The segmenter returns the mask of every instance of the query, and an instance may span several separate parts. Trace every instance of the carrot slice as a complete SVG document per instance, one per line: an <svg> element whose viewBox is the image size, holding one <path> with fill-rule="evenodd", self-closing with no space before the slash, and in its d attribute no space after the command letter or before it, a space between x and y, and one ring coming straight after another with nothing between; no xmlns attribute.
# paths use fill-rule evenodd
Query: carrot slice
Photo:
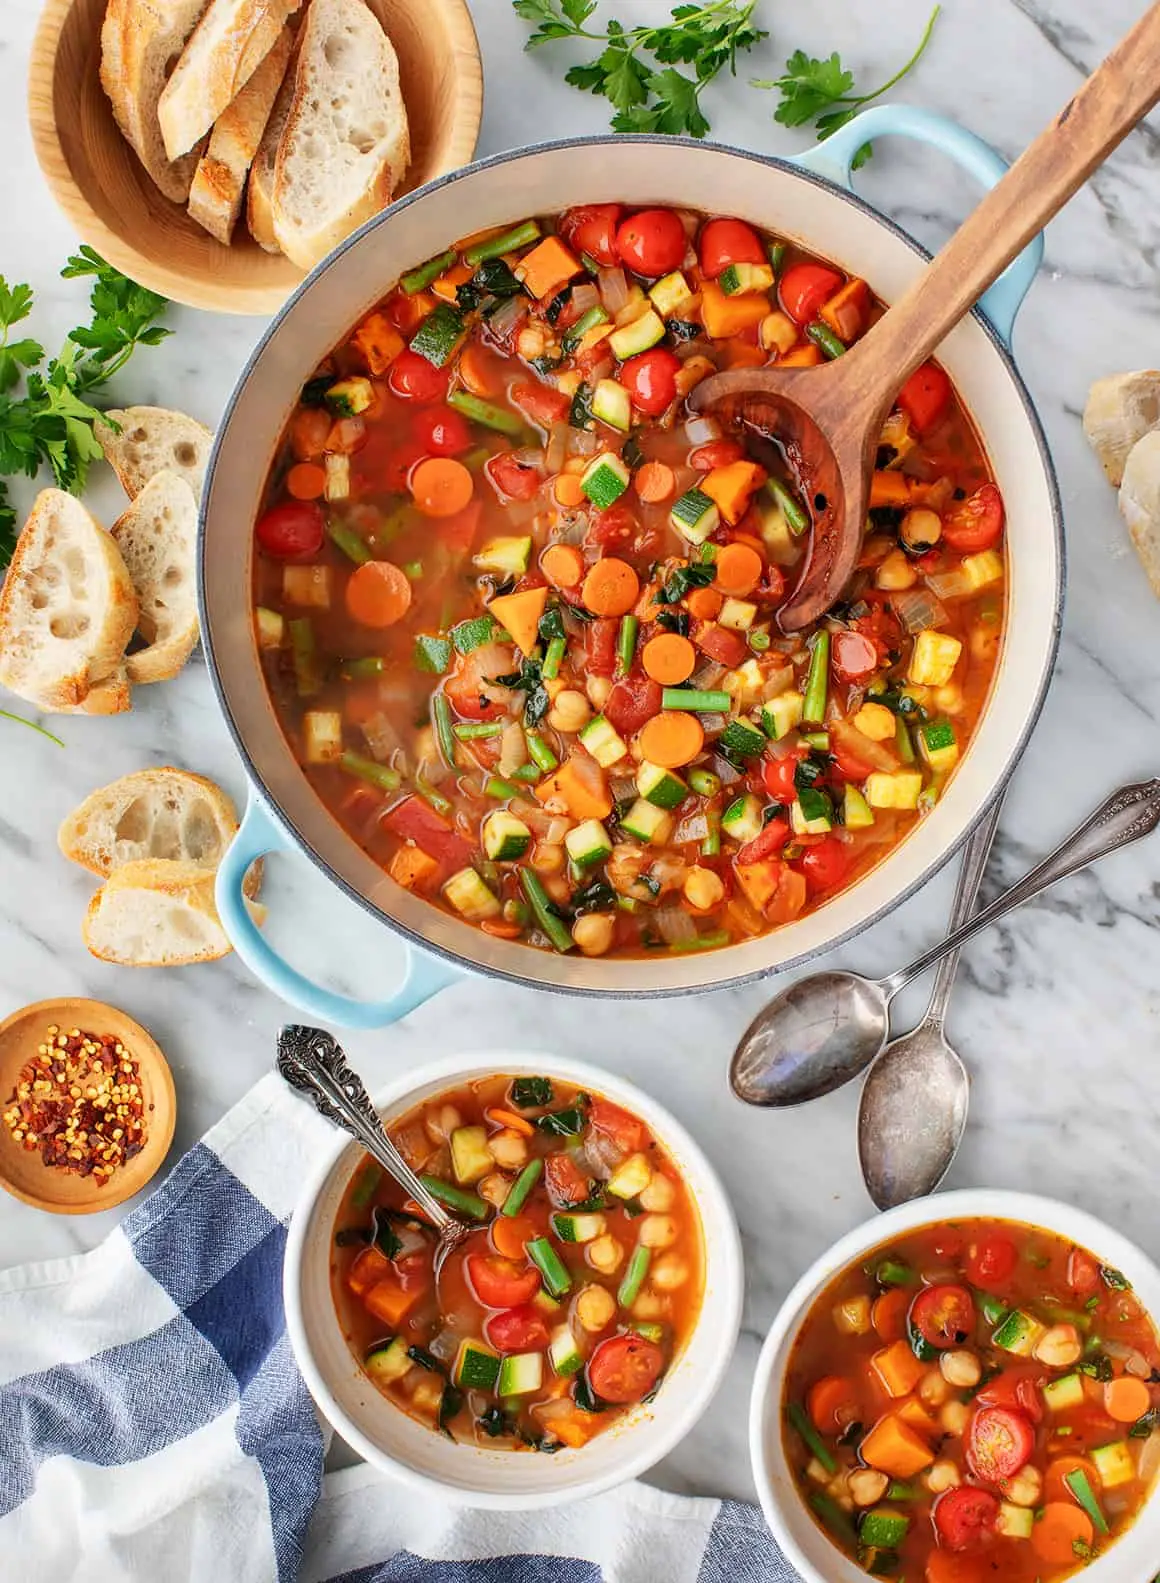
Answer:
<svg viewBox="0 0 1160 1583"><path fill-rule="evenodd" d="M584 580L582 597L587 608L597 616L614 617L626 614L631 611L639 595L640 585L637 573L629 564L615 557L606 557L593 565Z"/></svg>
<svg viewBox="0 0 1160 1583"><path fill-rule="evenodd" d="M290 468L286 476L287 490L293 498L303 501L311 501L319 498L324 494L326 483L326 473L323 467L313 462L301 462Z"/></svg>
<svg viewBox="0 0 1160 1583"><path fill-rule="evenodd" d="M825 1376L818 1380L809 1390L806 1401L807 1411L816 1428L824 1434L834 1434L840 1430L857 1415L857 1397L850 1381L838 1376Z"/></svg>
<svg viewBox="0 0 1160 1583"><path fill-rule="evenodd" d="M704 732L700 721L695 715L681 711L666 711L653 717L642 728L639 739L640 749L645 759L664 768L678 768L691 762L702 750L704 743Z"/></svg>
<svg viewBox="0 0 1160 1583"><path fill-rule="evenodd" d="M1094 1537L1093 1523L1086 1513L1075 1505L1057 1502L1046 1505L1031 1531L1031 1548L1038 1559L1050 1565L1072 1565L1076 1562L1077 1546L1090 1547Z"/></svg>
<svg viewBox="0 0 1160 1583"><path fill-rule="evenodd" d="M750 544L735 542L723 547L718 554L715 564L716 568L715 587L728 595L743 596L749 594L762 579L763 563L761 556Z"/></svg>
<svg viewBox="0 0 1160 1583"><path fill-rule="evenodd" d="M474 494L474 481L471 473L461 462L449 457L435 457L422 460L410 473L409 485L417 507L426 515L439 518L454 516L466 508Z"/></svg>
<svg viewBox="0 0 1160 1583"><path fill-rule="evenodd" d="M689 678L696 666L697 659L695 647L687 638L677 633L661 633L649 640L643 649L642 661L645 672L649 677L663 686L678 685Z"/></svg>
<svg viewBox="0 0 1160 1583"><path fill-rule="evenodd" d="M412 594L411 584L402 569L386 561L370 561L357 568L349 578L345 594L347 609L353 619L363 625L379 628L394 625L405 615L411 604Z"/></svg>
<svg viewBox="0 0 1160 1583"><path fill-rule="evenodd" d="M580 551L574 546L554 543L544 550L540 562L541 569L551 585L560 588L573 588L582 581L584 574L584 560Z"/></svg>
<svg viewBox="0 0 1160 1583"><path fill-rule="evenodd" d="M1060 1501L1066 1504L1074 1501L1074 1496L1067 1482L1068 1477L1075 1472L1082 1472L1088 1480L1093 1490L1098 1491L1102 1484L1094 1463L1080 1455L1068 1454L1055 1459L1048 1465L1044 1479L1044 1498L1046 1502Z"/></svg>
<svg viewBox="0 0 1160 1583"><path fill-rule="evenodd" d="M699 620L712 621L719 614L723 603L722 595L713 587L691 589L685 601L689 614Z"/></svg>
<svg viewBox="0 0 1160 1583"><path fill-rule="evenodd" d="M555 479L553 485L553 495L558 505L565 508L577 507L585 498L579 475L568 473L560 473Z"/></svg>
<svg viewBox="0 0 1160 1583"><path fill-rule="evenodd" d="M905 1337L907 1315L913 1295L904 1288L896 1287L878 1297L874 1302L871 1313L873 1327L883 1341L892 1342Z"/></svg>
<svg viewBox="0 0 1160 1583"><path fill-rule="evenodd" d="M492 1241L497 1253L504 1258L523 1261L525 1255L525 1249L527 1242L536 1236L536 1229L528 1219L520 1215L508 1217L500 1215L493 1220L491 1227Z"/></svg>
<svg viewBox="0 0 1160 1583"><path fill-rule="evenodd" d="M639 498L646 503L658 503L667 499L673 494L675 487L675 474L667 464L657 461L648 461L639 468L634 479L635 488Z"/></svg>
<svg viewBox="0 0 1160 1583"><path fill-rule="evenodd" d="M499 394L502 388L500 376L500 359L476 341L468 341L460 353L457 366L459 376L468 390L473 394L485 398Z"/></svg>
<svg viewBox="0 0 1160 1583"><path fill-rule="evenodd" d="M1120 1423L1134 1423L1150 1411L1152 1404L1151 1392L1143 1381L1130 1375L1106 1382L1104 1392L1104 1406L1109 1416Z"/></svg>
<svg viewBox="0 0 1160 1583"><path fill-rule="evenodd" d="M926 1562L925 1573L925 1583L989 1583L985 1562L980 1557L940 1550L931 1552Z"/></svg>
<svg viewBox="0 0 1160 1583"><path fill-rule="evenodd" d="M510 1111L498 1107L488 1109L485 1113L489 1121L519 1133L523 1136L530 1137L535 1135L535 1127L524 1118Z"/></svg>

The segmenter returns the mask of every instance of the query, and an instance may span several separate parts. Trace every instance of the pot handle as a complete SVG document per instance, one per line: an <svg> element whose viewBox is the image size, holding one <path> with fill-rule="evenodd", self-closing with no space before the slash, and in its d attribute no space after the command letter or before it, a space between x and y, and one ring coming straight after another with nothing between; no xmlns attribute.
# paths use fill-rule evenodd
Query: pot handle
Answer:
<svg viewBox="0 0 1160 1583"><path fill-rule="evenodd" d="M987 188L993 187L1007 171L1008 164L990 145L949 118L916 107L900 104L885 104L862 112L817 146L791 162L852 191L853 160L865 144L881 136L907 136L941 150ZM1006 345L1010 345L1016 315L1043 259L1044 243L1042 233L1035 238L980 299L980 305Z"/></svg>
<svg viewBox="0 0 1160 1583"><path fill-rule="evenodd" d="M240 827L218 868L215 896L218 913L226 933L240 958L264 987L307 1014L314 1021L352 1029L373 1029L395 1022L442 989L464 975L440 959L407 946L407 970L403 982L389 999L366 1003L323 988L287 963L262 935L252 917L244 897L243 882L252 863L270 852L292 850L294 846L253 789Z"/></svg>

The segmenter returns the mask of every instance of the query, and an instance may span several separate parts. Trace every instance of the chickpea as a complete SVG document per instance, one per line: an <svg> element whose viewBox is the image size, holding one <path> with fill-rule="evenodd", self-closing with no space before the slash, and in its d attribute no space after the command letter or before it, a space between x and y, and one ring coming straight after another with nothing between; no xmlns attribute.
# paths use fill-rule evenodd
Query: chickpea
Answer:
<svg viewBox="0 0 1160 1583"><path fill-rule="evenodd" d="M424 1117L424 1127L432 1141L441 1142L450 1137L451 1133L462 1125L462 1119L459 1111L451 1104L444 1104L438 1108L427 1111Z"/></svg>
<svg viewBox="0 0 1160 1583"><path fill-rule="evenodd" d="M877 1470L868 1468L858 1468L846 1475L846 1487L855 1504L860 1507L872 1507L884 1498L889 1487L890 1481L887 1475Z"/></svg>
<svg viewBox="0 0 1160 1583"><path fill-rule="evenodd" d="M417 1383L411 1397L412 1403L417 1410L432 1414L437 1412L442 1400L444 1388L444 1381L440 1376L427 1373Z"/></svg>
<svg viewBox="0 0 1160 1583"><path fill-rule="evenodd" d="M1034 1465L1028 1464L1007 1484L1005 1491L1005 1499L1016 1506L1033 1507L1039 1505L1043 1489L1043 1478L1041 1472Z"/></svg>
<svg viewBox="0 0 1160 1583"><path fill-rule="evenodd" d="M675 1253L666 1253L651 1266L650 1279L653 1285L660 1291L674 1291L687 1283L690 1273L688 1264L684 1257Z"/></svg>
<svg viewBox="0 0 1160 1583"><path fill-rule="evenodd" d="M971 1410L967 1404L956 1400L952 1400L945 1403L940 1412L939 1420L942 1427L949 1435L962 1436L970 1422Z"/></svg>
<svg viewBox="0 0 1160 1583"><path fill-rule="evenodd" d="M586 693L594 709L601 710L607 702L612 690L612 682L610 678L591 674L586 681Z"/></svg>
<svg viewBox="0 0 1160 1583"><path fill-rule="evenodd" d="M1077 1328L1068 1322L1052 1326L1040 1339L1034 1349L1034 1355L1037 1360L1053 1368L1068 1367L1079 1360L1082 1353L1082 1342Z"/></svg>
<svg viewBox="0 0 1160 1583"><path fill-rule="evenodd" d="M640 1223L639 1232L639 1240L642 1245L651 1249L661 1249L669 1247L675 1242L678 1234L677 1222L672 1216L661 1214L647 1214Z"/></svg>
<svg viewBox="0 0 1160 1583"><path fill-rule="evenodd" d="M931 1369L921 1380L918 1389L920 1398L927 1407L940 1408L951 1396L951 1386L939 1371Z"/></svg>
<svg viewBox="0 0 1160 1583"><path fill-rule="evenodd" d="M989 625L977 624L972 626L969 641L970 651L972 658L989 664L997 654L1000 640L1000 630L997 622Z"/></svg>
<svg viewBox="0 0 1160 1583"><path fill-rule="evenodd" d="M587 1245L586 1258L592 1267L604 1274L612 1274L619 1266L623 1257L623 1248L617 1239L609 1233L595 1239Z"/></svg>
<svg viewBox="0 0 1160 1583"><path fill-rule="evenodd" d="M818 1459L813 1458L807 1466L806 1475L813 1481L821 1485L825 1485L829 1482L831 1475Z"/></svg>
<svg viewBox="0 0 1160 1583"><path fill-rule="evenodd" d="M639 1203L646 1211L662 1213L672 1208L676 1198L676 1189L672 1179L658 1171L653 1174L648 1184L638 1196Z"/></svg>
<svg viewBox="0 0 1160 1583"><path fill-rule="evenodd" d="M716 365L707 358L699 355L690 358L685 361L676 377L676 389L679 396L685 396L703 379L717 372Z"/></svg>
<svg viewBox="0 0 1160 1583"><path fill-rule="evenodd" d="M525 1138L513 1129L506 1128L488 1139L487 1148L498 1165L506 1169L520 1169L527 1161L527 1144Z"/></svg>
<svg viewBox="0 0 1160 1583"><path fill-rule="evenodd" d="M533 850L531 860L533 869L538 873L544 875L552 875L561 873L565 865L566 857L565 848L561 844L538 841Z"/></svg>
<svg viewBox="0 0 1160 1583"><path fill-rule="evenodd" d="M932 1494L940 1494L957 1487L961 1484L961 1476L955 1463L948 1459L940 1459L931 1465L924 1476L927 1487Z"/></svg>
<svg viewBox="0 0 1160 1583"><path fill-rule="evenodd" d="M895 548L885 557L877 568L875 581L878 588L887 591L901 591L913 587L918 579L918 574L903 550Z"/></svg>
<svg viewBox="0 0 1160 1583"><path fill-rule="evenodd" d="M786 314L778 311L767 314L760 324L760 339L763 350L775 350L782 355L788 354L797 343L799 332L797 327Z"/></svg>
<svg viewBox="0 0 1160 1583"><path fill-rule="evenodd" d="M519 331L517 338L517 350L520 356L527 360L543 355L547 344L547 336L540 326L527 325Z"/></svg>
<svg viewBox="0 0 1160 1583"><path fill-rule="evenodd" d="M547 721L552 728L563 733L575 733L582 729L592 717L592 711L588 700L583 693L573 689L564 689L558 693L548 714Z"/></svg>
<svg viewBox="0 0 1160 1583"><path fill-rule="evenodd" d="M919 553L935 545L942 536L942 522L938 513L925 507L918 507L908 511L903 519L900 529L900 538L907 548Z"/></svg>
<svg viewBox="0 0 1160 1583"><path fill-rule="evenodd" d="M577 1320L584 1329L594 1333L604 1330L612 1321L616 1313L616 1302L613 1294L600 1285L590 1285L583 1288L576 1298L575 1309Z"/></svg>
<svg viewBox="0 0 1160 1583"><path fill-rule="evenodd" d="M936 706L940 712L949 715L957 715L963 713L965 702L962 688L958 683L952 682L935 689L934 699Z"/></svg>
<svg viewBox="0 0 1160 1583"><path fill-rule="evenodd" d="M567 879L560 875L546 877L544 884L544 888L551 900L561 905L567 905L570 899L571 891Z"/></svg>
<svg viewBox="0 0 1160 1583"><path fill-rule="evenodd" d="M485 1176L477 1185L477 1190L480 1196L497 1208L501 1208L506 1201L511 1189L511 1182L504 1176L497 1172Z"/></svg>
<svg viewBox="0 0 1160 1583"><path fill-rule="evenodd" d="M614 915L605 913L590 913L582 916L575 921L572 928L572 935L576 944L584 955L592 957L605 954L612 945L615 923Z"/></svg>
<svg viewBox="0 0 1160 1583"><path fill-rule="evenodd" d="M970 1388L978 1384L981 1377L981 1362L974 1353L965 1349L959 1350L946 1351L940 1356L939 1365L942 1376L949 1386L959 1389Z"/></svg>
<svg viewBox="0 0 1160 1583"><path fill-rule="evenodd" d="M876 741L894 740L896 732L896 726L894 714L883 705L868 700L854 716L852 723L857 730L870 739Z"/></svg>
<svg viewBox="0 0 1160 1583"><path fill-rule="evenodd" d="M668 1312L668 1299L647 1288L638 1295L632 1306L631 1311L634 1317L643 1320L653 1320L665 1317Z"/></svg>
<svg viewBox="0 0 1160 1583"><path fill-rule="evenodd" d="M713 870L695 865L686 874L683 885L683 892L690 905L700 910L707 911L717 907L724 898L725 891L723 881Z"/></svg>

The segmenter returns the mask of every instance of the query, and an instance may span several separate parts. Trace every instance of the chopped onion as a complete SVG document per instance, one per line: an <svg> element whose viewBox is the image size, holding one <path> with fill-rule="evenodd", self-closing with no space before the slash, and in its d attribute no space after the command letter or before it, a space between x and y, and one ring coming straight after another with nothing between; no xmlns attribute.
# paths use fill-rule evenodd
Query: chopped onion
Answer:
<svg viewBox="0 0 1160 1583"><path fill-rule="evenodd" d="M506 726L501 738L501 750L497 768L498 773L501 777L508 776L528 761L527 745L522 726L518 721L513 721Z"/></svg>
<svg viewBox="0 0 1160 1583"><path fill-rule="evenodd" d="M898 757L886 744L875 741L864 734L846 720L839 719L832 722L829 729L838 746L847 750L850 756L870 765L876 770L889 772L898 769Z"/></svg>
<svg viewBox="0 0 1160 1583"><path fill-rule="evenodd" d="M573 431L567 422L552 423L549 433L549 438L544 457L545 467L548 474L555 474L560 472L568 455L569 439Z"/></svg>
<svg viewBox="0 0 1160 1583"><path fill-rule="evenodd" d="M371 755L379 763L386 763L395 752L401 750L402 744L399 734L389 718L383 712L377 712L363 722L362 729Z"/></svg>
<svg viewBox="0 0 1160 1583"><path fill-rule="evenodd" d="M762 693L763 700L767 701L780 695L792 687L795 677L793 666L784 666L772 672L766 677Z"/></svg>
<svg viewBox="0 0 1160 1583"><path fill-rule="evenodd" d="M514 450L511 454L520 465L531 468L542 474L546 471L544 449L539 446L527 446Z"/></svg>
<svg viewBox="0 0 1160 1583"><path fill-rule="evenodd" d="M951 599L964 597L972 591L969 580L960 568L947 573L930 573L925 579L927 586L937 599Z"/></svg>
<svg viewBox="0 0 1160 1583"><path fill-rule="evenodd" d="M721 425L717 419L710 417L695 417L687 420L685 424L685 434L691 444L698 445L713 441L721 437Z"/></svg>
<svg viewBox="0 0 1160 1583"><path fill-rule="evenodd" d="M1146 1486L1150 1484L1160 1469L1160 1432L1153 1432L1144 1445L1137 1460L1137 1472L1140 1483Z"/></svg>
<svg viewBox="0 0 1160 1583"><path fill-rule="evenodd" d="M696 924L691 916L682 906L670 905L659 908L655 916L656 928L668 945L678 944L692 940L697 934Z"/></svg>
<svg viewBox="0 0 1160 1583"><path fill-rule="evenodd" d="M589 1127L583 1146L571 1152L583 1174L604 1181L610 1179L624 1158L624 1150L609 1136Z"/></svg>
<svg viewBox="0 0 1160 1583"><path fill-rule="evenodd" d="M521 296L507 298L486 321L489 335L510 350L513 343L515 334L528 312L527 301Z"/></svg>
<svg viewBox="0 0 1160 1583"><path fill-rule="evenodd" d="M571 309L570 318L573 323L581 317L592 308L598 306L600 302L600 293L596 284L590 281L585 281L572 289L570 303Z"/></svg>
<svg viewBox="0 0 1160 1583"><path fill-rule="evenodd" d="M597 276L600 297L605 310L614 317L627 303L630 295L627 277L623 269L617 267L610 269L601 269Z"/></svg>
<svg viewBox="0 0 1160 1583"><path fill-rule="evenodd" d="M735 765L720 755L714 755L712 762L712 770L725 786L732 786L742 779L742 775Z"/></svg>
<svg viewBox="0 0 1160 1583"><path fill-rule="evenodd" d="M600 449L601 442L597 432L568 427L568 455L573 456L592 456Z"/></svg>
<svg viewBox="0 0 1160 1583"><path fill-rule="evenodd" d="M572 821L561 816L554 816L547 828L544 838L547 843L555 845L563 844L565 836L572 825Z"/></svg>
<svg viewBox="0 0 1160 1583"><path fill-rule="evenodd" d="M701 663L691 676L689 685L695 690L718 690L720 684L727 672L727 668L715 661L708 660Z"/></svg>
<svg viewBox="0 0 1160 1583"><path fill-rule="evenodd" d="M610 779L609 790L615 803L619 803L623 801L637 796L637 787L634 779L621 776L615 776Z"/></svg>
<svg viewBox="0 0 1160 1583"><path fill-rule="evenodd" d="M612 376L615 366L614 360L610 356L603 358L589 370L588 383L593 387L601 380Z"/></svg>
<svg viewBox="0 0 1160 1583"><path fill-rule="evenodd" d="M563 513L559 519L555 536L557 542L575 546L582 544L587 535L589 524L585 516L575 513Z"/></svg>
<svg viewBox="0 0 1160 1583"><path fill-rule="evenodd" d="M911 634L945 625L948 619L946 609L930 589L915 588L892 595L891 603L895 613L907 633Z"/></svg>
<svg viewBox="0 0 1160 1583"><path fill-rule="evenodd" d="M690 842L701 842L708 834L708 820L704 811L698 811L681 819L674 830L672 840L674 845Z"/></svg>
<svg viewBox="0 0 1160 1583"><path fill-rule="evenodd" d="M690 241L695 234L701 222L701 217L693 211L681 209L676 209L676 213Z"/></svg>
<svg viewBox="0 0 1160 1583"><path fill-rule="evenodd" d="M724 730L729 718L726 714L718 712L700 712L698 716L702 726L704 733L707 738L715 736Z"/></svg>

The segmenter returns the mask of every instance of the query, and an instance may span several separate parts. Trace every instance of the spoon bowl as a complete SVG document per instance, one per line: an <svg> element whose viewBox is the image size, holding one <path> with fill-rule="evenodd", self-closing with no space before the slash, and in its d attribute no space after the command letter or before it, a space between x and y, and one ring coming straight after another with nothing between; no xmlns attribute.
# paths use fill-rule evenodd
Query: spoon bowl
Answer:
<svg viewBox="0 0 1160 1583"><path fill-rule="evenodd" d="M757 1015L739 1042L731 1062L730 1079L735 1094L747 1103L760 1106L786 1107L804 1103L833 1091L858 1075L875 1059L884 1046L889 1026L888 997L880 983L848 971L834 970L808 976L789 986Z"/></svg>
<svg viewBox="0 0 1160 1583"><path fill-rule="evenodd" d="M969 1108L970 1078L965 1065L947 1040L939 1018L926 1019L913 1030L890 1044L871 1068L861 1097L858 1126L858 1150L866 1187L877 1208L885 1210L934 1191L946 1175L962 1141Z"/></svg>

